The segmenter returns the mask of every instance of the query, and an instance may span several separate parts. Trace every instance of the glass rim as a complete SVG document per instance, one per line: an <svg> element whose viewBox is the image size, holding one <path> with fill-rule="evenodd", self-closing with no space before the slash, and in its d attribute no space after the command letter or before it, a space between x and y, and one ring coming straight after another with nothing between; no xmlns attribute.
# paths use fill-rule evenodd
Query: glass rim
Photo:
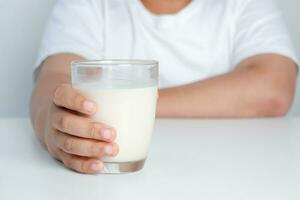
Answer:
<svg viewBox="0 0 300 200"><path fill-rule="evenodd" d="M80 60L71 62L71 65L75 67L92 67L111 66L118 66L127 65L125 66L131 65L135 65L152 66L156 66L158 65L158 61L154 60L150 60L134 59L104 59L102 60Z"/></svg>

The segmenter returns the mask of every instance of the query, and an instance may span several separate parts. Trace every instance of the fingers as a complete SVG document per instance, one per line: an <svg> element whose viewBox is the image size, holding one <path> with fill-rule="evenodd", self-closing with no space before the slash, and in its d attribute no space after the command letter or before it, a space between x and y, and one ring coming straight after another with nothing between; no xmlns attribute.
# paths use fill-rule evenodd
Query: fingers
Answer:
<svg viewBox="0 0 300 200"><path fill-rule="evenodd" d="M52 120L52 126L56 129L62 132L79 137L100 140L110 142L114 141L116 137L116 135L115 130L111 127L102 123L93 122L91 119L75 115L61 109L57 109L53 115Z"/></svg>
<svg viewBox="0 0 300 200"><path fill-rule="evenodd" d="M94 122L90 119L82 116L76 115L69 111L69 112L65 109L59 108L61 107L89 115L95 114L97 110L96 103L86 98L79 92L75 90L68 84L63 84L56 88L53 99L54 104L51 117L51 123L54 133L49 134L49 143L50 149L55 149L52 153L49 151L54 157L62 161L65 165L67 167L79 172L86 173L95 173L101 171L104 165L99 159L105 156L116 156L119 150L117 144L113 143L116 137L115 130L111 127L102 123Z"/></svg>
<svg viewBox="0 0 300 200"><path fill-rule="evenodd" d="M92 174L100 172L103 168L104 167L103 163L99 160L91 158L87 158L73 155L66 153L62 151L59 151L59 155L60 159L64 164L65 166L78 172L83 173Z"/></svg>
<svg viewBox="0 0 300 200"><path fill-rule="evenodd" d="M71 85L67 84L63 84L59 86L58 86L55 91L53 100L56 105L62 107L64 107L71 110L77 111L81 113L90 115L95 113L97 109L96 107L96 103L92 101L87 99L77 91L72 88Z"/></svg>
<svg viewBox="0 0 300 200"><path fill-rule="evenodd" d="M54 133L53 140L54 138L54 142L58 148L67 153L80 156L91 157L100 158L104 156L115 156L118 152L118 148L117 144L104 142L99 142L94 140L86 139L81 138L62 133L58 131L57 133Z"/></svg>

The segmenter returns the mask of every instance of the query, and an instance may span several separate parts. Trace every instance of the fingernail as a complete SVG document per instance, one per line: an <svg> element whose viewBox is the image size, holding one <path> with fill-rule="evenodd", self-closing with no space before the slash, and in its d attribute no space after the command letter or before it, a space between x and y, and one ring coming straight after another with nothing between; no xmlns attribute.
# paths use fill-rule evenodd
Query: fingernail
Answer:
<svg viewBox="0 0 300 200"><path fill-rule="evenodd" d="M94 103L89 101L85 101L83 105L84 109L89 112L93 111L95 107Z"/></svg>
<svg viewBox="0 0 300 200"><path fill-rule="evenodd" d="M102 134L103 138L107 140L111 139L112 133L111 134L111 130L108 129L104 129L103 131L102 129Z"/></svg>
<svg viewBox="0 0 300 200"><path fill-rule="evenodd" d="M90 165L90 169L93 171L100 171L102 168L102 164L100 163L93 163Z"/></svg>
<svg viewBox="0 0 300 200"><path fill-rule="evenodd" d="M114 152L113 151L112 145L106 145L104 149L104 150L106 154L110 155Z"/></svg>

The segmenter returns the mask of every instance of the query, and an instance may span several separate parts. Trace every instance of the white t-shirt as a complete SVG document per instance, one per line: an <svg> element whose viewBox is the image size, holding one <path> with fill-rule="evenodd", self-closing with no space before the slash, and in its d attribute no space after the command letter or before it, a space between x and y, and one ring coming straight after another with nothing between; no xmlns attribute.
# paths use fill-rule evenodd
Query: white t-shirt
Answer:
<svg viewBox="0 0 300 200"><path fill-rule="evenodd" d="M42 42L36 66L40 65L42 61L50 55L64 52L77 54L87 59L151 59L158 60L160 64L160 87L165 88L190 83L230 71L243 60L257 54L274 53L286 56L297 62L295 54L284 22L281 13L272 0L194 0L179 12L173 15L156 15L147 10L139 0L58 0L49 19Z"/></svg>

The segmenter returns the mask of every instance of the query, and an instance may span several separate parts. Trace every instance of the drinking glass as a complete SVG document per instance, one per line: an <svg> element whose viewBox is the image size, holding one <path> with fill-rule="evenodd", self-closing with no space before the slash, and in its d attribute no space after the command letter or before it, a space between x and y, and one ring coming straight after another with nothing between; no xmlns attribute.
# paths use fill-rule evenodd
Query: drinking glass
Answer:
<svg viewBox="0 0 300 200"><path fill-rule="evenodd" d="M137 171L143 168L147 156L152 134L155 117L158 94L158 62L149 60L90 60L86 61L76 61L72 63L72 87L78 90L85 96L93 100L97 103L97 112L91 118L95 121L107 124L115 129L117 134L115 142L119 145L119 153L114 157L103 157L104 167L103 173L124 173Z"/></svg>

